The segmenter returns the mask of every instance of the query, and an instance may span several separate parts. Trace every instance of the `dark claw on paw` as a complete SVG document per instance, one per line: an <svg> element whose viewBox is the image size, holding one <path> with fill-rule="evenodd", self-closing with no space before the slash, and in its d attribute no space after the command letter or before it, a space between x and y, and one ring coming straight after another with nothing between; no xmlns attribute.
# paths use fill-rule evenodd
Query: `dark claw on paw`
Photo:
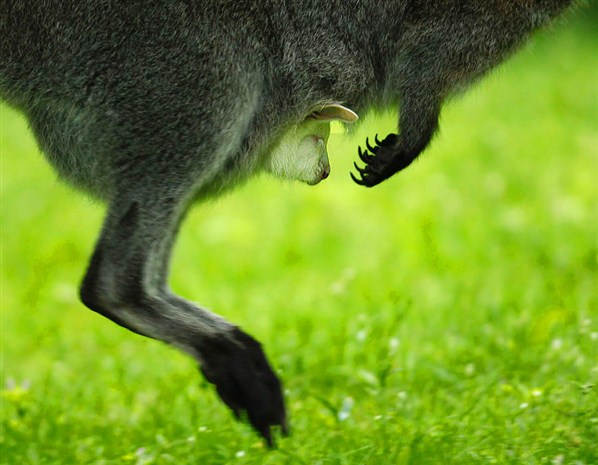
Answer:
<svg viewBox="0 0 598 465"><path fill-rule="evenodd" d="M366 146L369 151L373 154L375 155L377 151L380 144L379 143L377 147L372 147L369 142L369 138L366 138Z"/></svg>
<svg viewBox="0 0 598 465"><path fill-rule="evenodd" d="M354 166L356 170L357 170L359 174L363 176L366 172L366 169L362 168L359 167L356 162L354 162Z"/></svg>
<svg viewBox="0 0 598 465"><path fill-rule="evenodd" d="M352 173L350 173L350 175L352 179L355 183L359 185L366 186L366 184L362 181L364 180L359 179Z"/></svg>
<svg viewBox="0 0 598 465"><path fill-rule="evenodd" d="M373 187L389 177L397 171L397 159L401 157L396 144L399 137L395 134L389 134L384 140L380 141L377 134L374 139L376 144L375 146L370 145L369 138L366 138L366 144L367 150L363 150L360 146L358 150L359 159L366 165L362 168L354 163L358 176L351 173L352 180L359 185L367 187Z"/></svg>
<svg viewBox="0 0 598 465"><path fill-rule="evenodd" d="M246 418L253 427L264 439L269 447L274 447L275 443L270 428L279 426L283 435L288 435L288 428L281 383L269 364L258 342L246 333L236 328L228 335L203 341L199 348L202 361L201 370L207 380L215 385L217 393L237 418Z"/></svg>
<svg viewBox="0 0 598 465"><path fill-rule="evenodd" d="M372 157L372 156L368 154L366 150L362 150L361 147L358 147L358 154L360 159L365 163L369 163L369 162Z"/></svg>

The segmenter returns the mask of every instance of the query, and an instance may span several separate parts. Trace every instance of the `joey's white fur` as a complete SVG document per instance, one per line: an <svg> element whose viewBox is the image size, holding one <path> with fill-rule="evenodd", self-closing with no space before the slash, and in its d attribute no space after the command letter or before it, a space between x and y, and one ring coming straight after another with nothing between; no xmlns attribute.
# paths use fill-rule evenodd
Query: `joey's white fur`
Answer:
<svg viewBox="0 0 598 465"><path fill-rule="evenodd" d="M330 122L335 121L350 123L355 121L359 118L353 111L338 104L328 105L313 113L301 123L292 127L281 138L271 151L266 164L266 171L277 177L285 179L301 181L313 186L330 175L330 166L327 151L327 144L330 132Z"/></svg>

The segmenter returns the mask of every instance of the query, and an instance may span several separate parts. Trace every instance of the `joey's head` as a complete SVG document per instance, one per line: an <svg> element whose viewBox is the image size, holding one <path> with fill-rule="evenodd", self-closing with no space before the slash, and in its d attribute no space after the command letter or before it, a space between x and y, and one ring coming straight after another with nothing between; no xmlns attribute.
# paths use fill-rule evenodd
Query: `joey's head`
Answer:
<svg viewBox="0 0 598 465"><path fill-rule="evenodd" d="M277 177L292 180L298 180L313 186L330 175L330 168L326 146L330 132L330 122L335 121L350 123L355 121L359 118L353 111L338 104L332 104L324 107L308 116L303 122L290 128L281 138L271 151L266 166L266 170Z"/></svg>

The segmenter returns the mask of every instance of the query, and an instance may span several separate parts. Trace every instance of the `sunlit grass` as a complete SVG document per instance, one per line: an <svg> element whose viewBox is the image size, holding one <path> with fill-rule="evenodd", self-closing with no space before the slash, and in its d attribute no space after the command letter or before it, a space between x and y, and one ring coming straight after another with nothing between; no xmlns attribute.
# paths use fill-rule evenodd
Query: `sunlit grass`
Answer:
<svg viewBox="0 0 598 465"><path fill-rule="evenodd" d="M567 23L535 40L527 49L462 98L451 103L443 113L441 133L427 153L412 168L372 190L360 189L348 177L359 144L368 136L394 129L393 115L367 119L353 136L333 134L330 145L332 177L317 187L284 184L264 177L251 182L227 197L193 211L182 230L173 265L173 289L231 319L261 340L285 382L294 433L273 452L267 452L247 426L236 423L199 375L193 362L162 344L135 336L85 309L77 300L77 288L101 223L103 209L59 183L35 147L22 119L4 106L1 111L2 189L2 342L2 431L0 436L1 464L370 464L593 464L598 462L598 335L596 254L598 231L598 146L595 35L576 32Z"/></svg>

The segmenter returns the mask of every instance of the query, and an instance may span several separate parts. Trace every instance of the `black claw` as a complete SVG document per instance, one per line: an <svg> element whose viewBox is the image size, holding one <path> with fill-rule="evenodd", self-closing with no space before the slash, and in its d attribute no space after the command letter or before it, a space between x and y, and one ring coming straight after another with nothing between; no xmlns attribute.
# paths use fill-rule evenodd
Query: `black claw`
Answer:
<svg viewBox="0 0 598 465"><path fill-rule="evenodd" d="M369 151L373 154L375 154L377 150L377 147L375 148L371 146L369 142L369 138L366 137L366 145Z"/></svg>
<svg viewBox="0 0 598 465"><path fill-rule="evenodd" d="M365 185L364 181L357 178L352 174L354 173L350 173L350 175L354 182L359 185L364 186L366 186Z"/></svg>
<svg viewBox="0 0 598 465"><path fill-rule="evenodd" d="M355 183L367 187L372 187L377 185L411 163L412 159L410 157L404 164L398 143L399 137L397 134L389 134L381 142L377 133L374 138L376 144L374 147L370 142L368 137L365 142L366 149L358 148L359 159L365 164L365 168L361 168L354 163L358 176L350 174Z"/></svg>
<svg viewBox="0 0 598 465"><path fill-rule="evenodd" d="M362 161L363 162L367 164L370 162L372 157L366 152L368 151L362 151L361 147L358 148L358 153L359 157Z"/></svg>
<svg viewBox="0 0 598 465"><path fill-rule="evenodd" d="M266 442L268 448L272 449L276 446L275 442L272 437L270 428L268 425L266 428L260 431L261 436L263 437Z"/></svg>
<svg viewBox="0 0 598 465"><path fill-rule="evenodd" d="M361 168L356 164L358 163L354 162L354 166L355 168L359 173L362 177L366 174L366 170L365 168Z"/></svg>

